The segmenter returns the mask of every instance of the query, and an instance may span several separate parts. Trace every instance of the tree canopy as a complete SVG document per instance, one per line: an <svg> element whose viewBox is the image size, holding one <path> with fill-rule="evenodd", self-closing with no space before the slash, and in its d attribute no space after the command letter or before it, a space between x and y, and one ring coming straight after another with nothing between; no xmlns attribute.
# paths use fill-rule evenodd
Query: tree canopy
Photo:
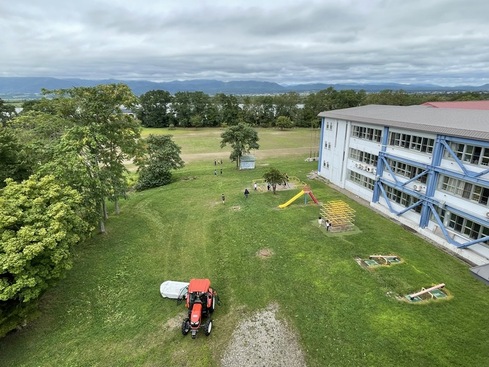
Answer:
<svg viewBox="0 0 489 367"><path fill-rule="evenodd" d="M17 115L14 105L5 103L0 97L0 125L4 127L7 125L7 122Z"/></svg>
<svg viewBox="0 0 489 367"><path fill-rule="evenodd" d="M10 178L19 182L28 177L31 172L30 167L27 163L24 154L22 144L14 133L14 132L9 129L0 127L0 188L5 187L5 179Z"/></svg>
<svg viewBox="0 0 489 367"><path fill-rule="evenodd" d="M142 190L162 186L170 183L172 176L172 170L178 169L183 167L184 163L180 156L181 150L179 146L173 142L171 135L149 135L145 141L147 154L136 162L139 167L139 178L135 189Z"/></svg>
<svg viewBox="0 0 489 367"><path fill-rule="evenodd" d="M91 197L91 201L95 202L99 213L99 232L105 232L105 221L107 217L106 200L110 199L116 202L119 198L124 197L127 187L124 175L127 170L124 165L125 161L136 158L142 153L141 146L139 142L141 127L139 122L131 116L123 113L122 106L132 108L136 105L137 99L126 85L120 84L110 84L93 87L84 87L47 92L52 98L48 103L54 110L56 114L72 122L72 126L63 134L58 152L62 152L73 158L74 167L80 167L80 161L84 167L84 172L77 168L77 173L85 176L74 178L84 183L91 189L83 191ZM73 172L62 171L51 165L58 175L69 180L70 184L77 185L73 180ZM58 159L63 159L63 154L57 154Z"/></svg>
<svg viewBox="0 0 489 367"><path fill-rule="evenodd" d="M263 176L264 180L269 184L272 186L273 192L275 195L276 193L276 186L283 183L286 179L286 178L285 174L281 173L278 169L271 167Z"/></svg>
<svg viewBox="0 0 489 367"><path fill-rule="evenodd" d="M279 128L280 130L289 129L293 127L294 125L293 121L287 116L278 116L276 120L275 126Z"/></svg>
<svg viewBox="0 0 489 367"><path fill-rule="evenodd" d="M1 319L0 332L5 332L4 317L10 320L10 326L19 315L19 308L23 308L24 304L35 300L55 281L60 278L71 265L71 248L82 240L90 230L89 224L81 218L78 211L82 198L75 190L58 183L54 176L33 176L19 184L9 178L6 188L0 190L0 312Z"/></svg>
<svg viewBox="0 0 489 367"><path fill-rule="evenodd" d="M174 122L171 106L173 98L169 92L160 90L152 90L140 96L140 106L137 110L137 115L144 127L167 127Z"/></svg>
<svg viewBox="0 0 489 367"><path fill-rule="evenodd" d="M253 128L248 125L241 122L236 125L228 128L221 135L221 148L225 147L228 143L232 149L230 156L231 161L236 161L236 166L239 167L241 157L246 153L249 153L251 149L259 149L258 139L259 140L258 134Z"/></svg>

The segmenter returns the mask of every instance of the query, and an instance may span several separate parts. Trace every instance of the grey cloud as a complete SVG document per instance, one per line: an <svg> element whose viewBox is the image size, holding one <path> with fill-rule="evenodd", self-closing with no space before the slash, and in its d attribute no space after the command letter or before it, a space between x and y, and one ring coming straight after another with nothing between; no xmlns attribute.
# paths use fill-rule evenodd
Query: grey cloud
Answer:
<svg viewBox="0 0 489 367"><path fill-rule="evenodd" d="M70 2L59 0L46 0L42 3L32 0L24 0L14 6L0 5L0 40L3 52L0 61L0 76L39 76L165 80L208 78L224 80L265 80L283 83L356 81L455 84L489 84L489 46L486 41L489 25L485 19L489 6L486 0L473 0L470 4L457 0L366 0L361 2L352 0L316 1L285 0L279 3L253 0L243 1L219 1L187 0L183 2L164 2L117 0Z"/></svg>

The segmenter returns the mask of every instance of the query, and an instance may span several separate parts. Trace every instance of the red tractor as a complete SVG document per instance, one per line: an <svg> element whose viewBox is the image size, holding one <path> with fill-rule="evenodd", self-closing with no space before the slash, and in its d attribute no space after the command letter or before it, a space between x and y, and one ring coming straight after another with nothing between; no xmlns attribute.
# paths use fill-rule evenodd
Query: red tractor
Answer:
<svg viewBox="0 0 489 367"><path fill-rule="evenodd" d="M210 335L213 321L210 317L214 310L217 302L219 302L217 292L210 287L210 279L192 279L187 287L182 290L184 293L186 289L186 294L179 298L181 299L186 298L186 306L188 310L188 316L182 323L182 334L186 335L191 331L192 339L196 338L197 333L202 327L206 336Z"/></svg>

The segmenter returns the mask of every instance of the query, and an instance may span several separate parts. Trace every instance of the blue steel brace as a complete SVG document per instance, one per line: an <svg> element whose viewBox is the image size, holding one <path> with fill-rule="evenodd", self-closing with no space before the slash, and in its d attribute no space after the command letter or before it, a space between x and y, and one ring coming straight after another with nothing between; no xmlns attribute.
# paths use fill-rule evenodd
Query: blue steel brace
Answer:
<svg viewBox="0 0 489 367"><path fill-rule="evenodd" d="M320 140L319 144L320 144L318 163L318 172L322 171L321 170L321 165L323 161L324 140L324 136L325 132L324 133L325 122L325 118L323 117L321 118L320 135Z"/></svg>
<svg viewBox="0 0 489 367"><path fill-rule="evenodd" d="M441 136L436 136L431 163L431 168L428 172L425 194L427 198L433 198L435 193L438 182L439 173L432 169L440 165L443 157L443 146L442 140ZM427 204L427 200L425 200L422 208L419 226L422 228L428 227L431 212L430 208Z"/></svg>
<svg viewBox="0 0 489 367"><path fill-rule="evenodd" d="M387 126L384 126L382 137L381 148L377 162L376 174L376 178L373 193L372 202L376 203L379 201L380 193L381 188L382 190L381 180L385 163L381 158L380 160L382 154L385 153L388 141L389 129Z"/></svg>

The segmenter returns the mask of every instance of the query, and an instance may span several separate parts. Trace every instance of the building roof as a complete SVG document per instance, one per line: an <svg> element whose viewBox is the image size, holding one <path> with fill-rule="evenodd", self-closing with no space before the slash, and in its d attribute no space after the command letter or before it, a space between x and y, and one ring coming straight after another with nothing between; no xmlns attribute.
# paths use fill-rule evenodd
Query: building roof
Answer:
<svg viewBox="0 0 489 367"><path fill-rule="evenodd" d="M364 106L321 112L318 116L323 117L342 120L367 123L375 125L397 127L409 130L418 131L443 135L454 136L489 141L489 110L464 109L446 108L431 108L424 106L401 106L379 105L369 105Z"/></svg>
<svg viewBox="0 0 489 367"><path fill-rule="evenodd" d="M456 101L434 102L428 102L421 104L424 106L438 108L447 108L468 109L485 110L489 110L489 100L484 100L480 101Z"/></svg>
<svg viewBox="0 0 489 367"><path fill-rule="evenodd" d="M256 160L256 158L252 155L243 155L242 157L241 155L240 161L243 162L255 162Z"/></svg>
<svg viewBox="0 0 489 367"><path fill-rule="evenodd" d="M475 278L476 278L482 281L488 285L489 285L489 264L485 264L485 265L478 266L470 268L470 270Z"/></svg>

